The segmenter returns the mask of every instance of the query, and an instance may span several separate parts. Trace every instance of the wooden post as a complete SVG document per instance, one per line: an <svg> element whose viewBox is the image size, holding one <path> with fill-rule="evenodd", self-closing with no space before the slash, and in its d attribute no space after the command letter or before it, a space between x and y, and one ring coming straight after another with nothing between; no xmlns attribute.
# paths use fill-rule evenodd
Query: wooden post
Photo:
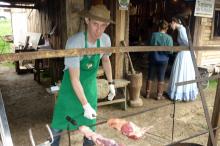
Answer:
<svg viewBox="0 0 220 146"><path fill-rule="evenodd" d="M116 46L120 46L120 42L125 40L126 38L125 34L126 28L126 20L129 20L127 19L126 18L127 14L126 16L127 11L123 10L119 10L119 6L117 2L116 7L116 22L115 37L116 41L115 44ZM124 53L117 53L119 54L115 54L115 66L114 64L115 70L115 76L116 80L118 77L118 79L123 78L124 70L123 71L124 67Z"/></svg>
<svg viewBox="0 0 220 146"><path fill-rule="evenodd" d="M129 16L129 12L131 10L127 10L129 11L127 12L125 18L125 24L126 22L125 27L125 45L126 43L128 47L129 45L129 23L130 21ZM125 72L124 70L124 75L128 74L129 68L129 62L127 57L125 57L125 58L124 62L125 60L124 66L125 64L124 68Z"/></svg>
<svg viewBox="0 0 220 146"><path fill-rule="evenodd" d="M201 19L200 17L196 17L195 20L195 27L194 31L193 44L195 46L200 46L202 45L201 36ZM195 51L196 55L196 60L198 65L201 65L202 61L202 56L203 52Z"/></svg>
<svg viewBox="0 0 220 146"><path fill-rule="evenodd" d="M212 117L212 121L211 121L213 129L214 128L220 126L220 79L219 77L216 91L216 93L214 105ZM217 131L214 131L214 134L216 142L217 144L217 140L219 135L219 130L215 130ZM211 138L209 137L207 146L212 146Z"/></svg>

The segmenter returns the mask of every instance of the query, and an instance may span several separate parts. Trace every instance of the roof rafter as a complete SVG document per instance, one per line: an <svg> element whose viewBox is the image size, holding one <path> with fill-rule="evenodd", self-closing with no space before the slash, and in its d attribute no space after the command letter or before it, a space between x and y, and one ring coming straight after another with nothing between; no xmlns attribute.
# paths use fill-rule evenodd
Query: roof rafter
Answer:
<svg viewBox="0 0 220 146"><path fill-rule="evenodd" d="M36 9L39 5L41 3L45 1L46 0L0 0L0 2L10 3L8 4L10 5L6 4L0 4L0 7L17 8L23 8L32 9Z"/></svg>

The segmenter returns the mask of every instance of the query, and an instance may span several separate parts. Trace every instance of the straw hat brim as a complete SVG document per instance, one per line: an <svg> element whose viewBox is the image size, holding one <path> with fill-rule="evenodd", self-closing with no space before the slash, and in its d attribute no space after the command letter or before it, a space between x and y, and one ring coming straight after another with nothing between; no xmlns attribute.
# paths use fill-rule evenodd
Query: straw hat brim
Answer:
<svg viewBox="0 0 220 146"><path fill-rule="evenodd" d="M100 17L94 15L89 13L88 11L82 11L78 13L80 14L79 15L82 17L86 18L90 18L94 20L105 22L115 24L115 22L113 20L109 19L107 19Z"/></svg>

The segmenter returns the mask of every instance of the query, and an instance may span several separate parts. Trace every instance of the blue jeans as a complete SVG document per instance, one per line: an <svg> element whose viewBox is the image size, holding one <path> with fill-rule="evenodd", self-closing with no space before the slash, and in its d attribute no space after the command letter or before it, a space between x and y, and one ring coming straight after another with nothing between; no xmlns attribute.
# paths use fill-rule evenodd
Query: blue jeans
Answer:
<svg viewBox="0 0 220 146"><path fill-rule="evenodd" d="M150 63L149 65L148 80L154 81L153 80L155 79L155 75L156 76L159 82L163 82L164 80L167 67L168 63L157 63L159 64L154 63Z"/></svg>
<svg viewBox="0 0 220 146"><path fill-rule="evenodd" d="M58 137L57 135L63 131L61 130L51 128L52 133L55 137L54 138L54 142L50 145L53 146L59 146L60 140L60 134ZM89 138L84 137L83 140L83 146L95 146L95 145L93 141L88 139Z"/></svg>

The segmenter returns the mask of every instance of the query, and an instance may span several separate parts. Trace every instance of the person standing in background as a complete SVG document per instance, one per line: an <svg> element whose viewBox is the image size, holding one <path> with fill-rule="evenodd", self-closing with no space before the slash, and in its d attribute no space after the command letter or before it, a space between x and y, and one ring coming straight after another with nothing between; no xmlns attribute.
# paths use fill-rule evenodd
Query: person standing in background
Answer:
<svg viewBox="0 0 220 146"><path fill-rule="evenodd" d="M177 55L173 65L168 88L168 94L171 99L171 100L184 101L192 101L196 99L198 92L197 84L195 83L188 84L180 86L176 86L176 83L185 81L194 80L195 80L195 72L191 56L190 51L179 51ZM188 46L188 39L186 31L186 29L181 23L180 19L174 17L171 22L171 26L173 30L177 29L178 31L177 41L180 46Z"/></svg>
<svg viewBox="0 0 220 146"><path fill-rule="evenodd" d="M157 77L158 82L157 85L157 94L156 99L158 100L166 98L163 96L164 86L164 80L167 67L168 63L169 57L170 52L158 51L154 51L156 52L151 52L149 55L150 61L149 66L148 79L146 85L146 98L150 98L150 95L152 83L156 75ZM159 30L158 32L154 32L152 35L150 43L151 46L173 46L173 42L172 37L167 34L167 31L169 27L168 21L162 20L159 23Z"/></svg>

